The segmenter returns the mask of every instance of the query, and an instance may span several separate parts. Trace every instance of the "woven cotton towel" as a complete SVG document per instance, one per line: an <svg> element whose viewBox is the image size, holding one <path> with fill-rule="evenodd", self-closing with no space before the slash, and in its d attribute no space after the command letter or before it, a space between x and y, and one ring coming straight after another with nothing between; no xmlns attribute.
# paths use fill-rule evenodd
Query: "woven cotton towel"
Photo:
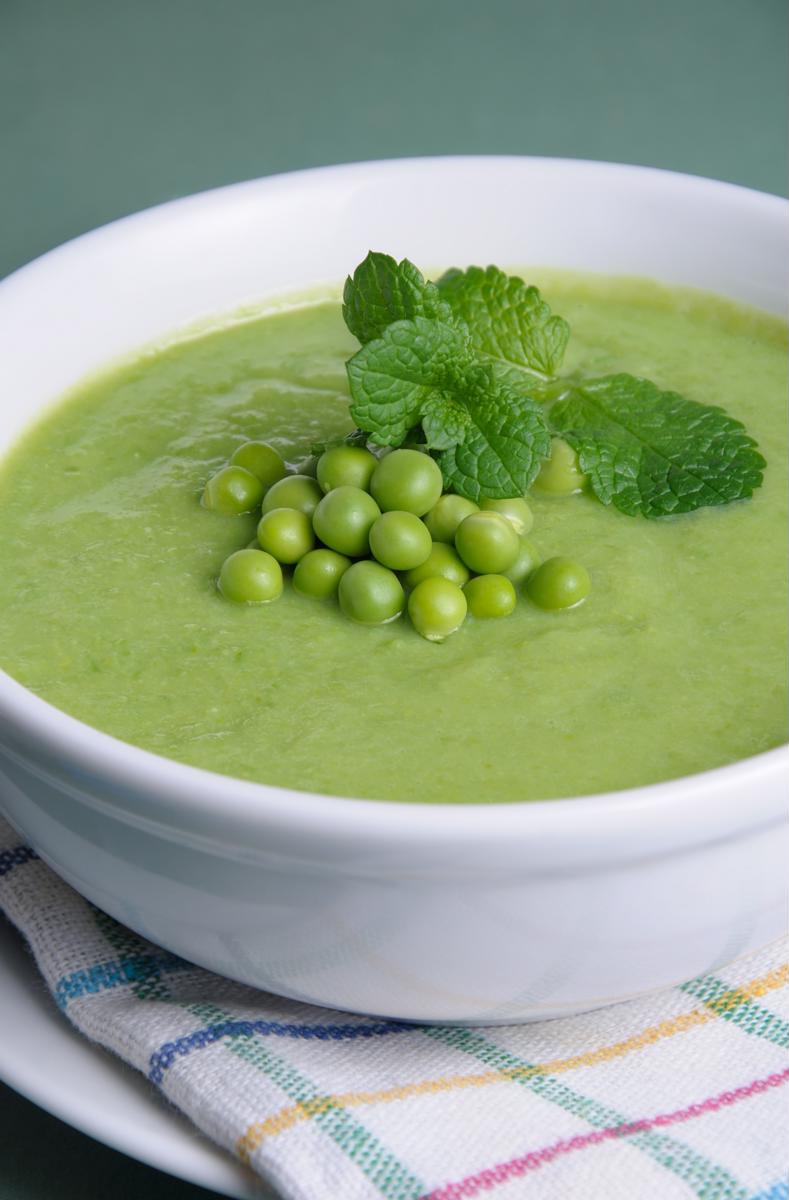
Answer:
<svg viewBox="0 0 789 1200"><path fill-rule="evenodd" d="M141 1071L208 1136L249 1164L288 1200L521 1200L787 1200L789 1184L786 1179L787 971L784 946L775 946L668 992L583 1015L524 1026L472 1029L414 1026L333 1012L277 998L198 969L150 944L88 904L49 870L6 824L0 821L0 906L27 938L56 1004L80 1031Z"/></svg>

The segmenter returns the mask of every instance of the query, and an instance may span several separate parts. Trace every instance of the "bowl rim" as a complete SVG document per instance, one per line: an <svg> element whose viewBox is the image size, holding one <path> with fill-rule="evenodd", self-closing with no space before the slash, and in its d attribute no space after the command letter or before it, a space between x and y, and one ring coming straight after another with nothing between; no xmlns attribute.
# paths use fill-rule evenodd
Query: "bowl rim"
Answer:
<svg viewBox="0 0 789 1200"><path fill-rule="evenodd" d="M134 793L152 795L163 805L168 820L180 826L195 809L215 817L220 794L222 823L229 829L236 822L276 826L284 830L318 824L345 836L360 832L397 835L398 841L418 843L431 833L443 841L480 842L500 840L502 833L576 835L602 824L610 828L626 815L647 826L679 818L688 823L688 832L710 834L709 809L714 808L725 825L752 825L781 819L786 804L768 784L789 770L789 745L783 745L717 768L633 788L535 801L409 802L320 794L249 781L196 767L154 753L103 732L45 701L0 668L0 717L29 747L35 744L84 777L112 781L129 793L125 800L113 795L112 806L132 810ZM212 188L152 206L104 224L49 250L0 281L2 295L61 255L79 253L81 246L98 238L123 237L127 230L190 206L220 203L243 190L272 190L327 181L337 175L361 175L464 164L506 169L509 164L528 164L549 169L625 176L737 198L774 216L789 211L788 200L736 184L649 166L544 156L492 155L440 155L374 160L306 168ZM736 818L746 793L750 819Z"/></svg>
<svg viewBox="0 0 789 1200"><path fill-rule="evenodd" d="M347 177L402 170L439 169L443 166L484 166L488 168L511 169L525 164L554 171L578 171L591 176L597 173L650 180L659 187L691 187L698 191L738 199L750 205L758 204L775 215L789 215L789 198L733 182L646 164L623 163L616 161L544 155L493 154L438 154L352 161L300 168L246 179L205 189L151 205L105 222L54 246L0 278L0 291L48 263L53 257L71 253L94 239L112 235L156 217L238 195L248 190L276 190L314 181L318 182L342 175Z"/></svg>

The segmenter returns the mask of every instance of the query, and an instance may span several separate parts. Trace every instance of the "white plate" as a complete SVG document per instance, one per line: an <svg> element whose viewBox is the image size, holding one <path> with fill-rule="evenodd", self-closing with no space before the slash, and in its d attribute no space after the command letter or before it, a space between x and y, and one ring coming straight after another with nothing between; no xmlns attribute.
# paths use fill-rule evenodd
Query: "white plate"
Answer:
<svg viewBox="0 0 789 1200"><path fill-rule="evenodd" d="M16 931L0 916L0 1079L42 1108L103 1143L155 1168L237 1200L277 1200L274 1193L231 1157L202 1137L196 1129L167 1104L140 1074L80 1036L58 1012L45 989L32 958ZM80 1089L74 1089L73 1079L80 1078Z"/></svg>

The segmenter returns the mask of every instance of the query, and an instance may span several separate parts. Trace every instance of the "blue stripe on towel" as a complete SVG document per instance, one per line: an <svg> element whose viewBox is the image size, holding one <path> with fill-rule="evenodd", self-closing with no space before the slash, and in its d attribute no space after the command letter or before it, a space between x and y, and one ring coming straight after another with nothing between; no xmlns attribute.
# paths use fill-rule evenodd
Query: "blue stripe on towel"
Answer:
<svg viewBox="0 0 789 1200"><path fill-rule="evenodd" d="M784 1179L778 1181L765 1191L761 1191L750 1198L750 1200L789 1200L789 1179Z"/></svg>
<svg viewBox="0 0 789 1200"><path fill-rule="evenodd" d="M12 848L0 851L0 878L8 874L14 869L38 858L37 853L29 846L21 844Z"/></svg>
<svg viewBox="0 0 789 1200"><path fill-rule="evenodd" d="M164 1043L149 1059L149 1079L156 1084L161 1084L165 1072L177 1059L213 1044L225 1037L241 1037L268 1036L309 1040L340 1041L372 1038L405 1031L413 1031L415 1026L391 1021L372 1022L365 1024L321 1024L317 1025L274 1022L265 1020L229 1020L205 1027L171 1042Z"/></svg>
<svg viewBox="0 0 789 1200"><path fill-rule="evenodd" d="M133 956L125 956L115 960L108 960L74 972L60 979L54 989L54 997L59 1007L64 1010L71 1000L149 979L153 975L191 969L192 965L177 957L163 952L162 954L144 954Z"/></svg>

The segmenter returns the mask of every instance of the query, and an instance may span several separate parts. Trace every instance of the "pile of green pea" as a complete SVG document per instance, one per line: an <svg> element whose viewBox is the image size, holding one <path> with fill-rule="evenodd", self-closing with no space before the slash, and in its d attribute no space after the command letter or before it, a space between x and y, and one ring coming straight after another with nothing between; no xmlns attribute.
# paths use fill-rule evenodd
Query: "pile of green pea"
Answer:
<svg viewBox="0 0 789 1200"><path fill-rule="evenodd" d="M590 577L582 565L563 556L542 560L529 536L534 517L526 498L483 499L479 505L459 495L444 492L441 471L434 459L419 450L397 449L377 456L365 447L343 444L328 449L318 458L314 474L289 474L281 455L267 443L251 441L239 446L226 466L209 479L202 494L204 507L231 517L261 510L255 543L230 555L221 568L217 585L224 598L244 605L266 604L283 594L283 567L293 567L292 585L299 594L320 599L338 598L340 609L349 618L364 625L381 625L398 618L405 608L415 629L426 639L439 642L459 629L468 614L476 618L505 617L515 609L519 589L541 609L560 610L580 605L590 591ZM561 495L579 490L583 480L573 450L556 438L551 457L543 466L537 483L542 491Z"/></svg>

